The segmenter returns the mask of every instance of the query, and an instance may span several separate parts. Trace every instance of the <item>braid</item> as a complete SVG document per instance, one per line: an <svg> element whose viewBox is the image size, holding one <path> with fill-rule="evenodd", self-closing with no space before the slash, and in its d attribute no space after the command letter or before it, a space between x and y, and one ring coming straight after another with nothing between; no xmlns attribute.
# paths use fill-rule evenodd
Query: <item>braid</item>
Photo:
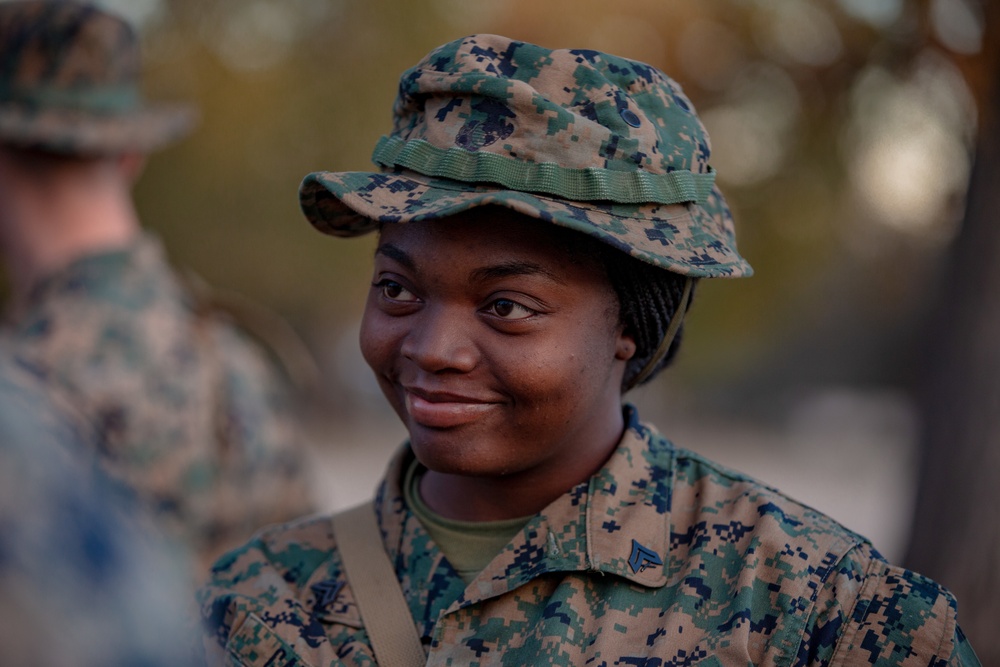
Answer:
<svg viewBox="0 0 1000 667"><path fill-rule="evenodd" d="M664 336L682 298L686 280L685 276L651 265L619 252L611 252L605 254L605 264L610 282L618 298L620 306L620 322L636 342L636 352L627 363L622 386L627 388L651 360ZM676 355L683 337L683 323L663 359L656 366L644 382L649 380L670 364Z"/></svg>
<svg viewBox="0 0 1000 667"><path fill-rule="evenodd" d="M566 235L565 243L571 254L594 261L603 268L617 297L619 309L619 322L636 343L636 352L626 365L622 386L623 390L629 388L631 383L645 368L656 352L682 299L687 277L634 258L621 250L583 234L574 233ZM684 327L682 323L666 354L642 383L647 382L670 364L678 352L683 336Z"/></svg>

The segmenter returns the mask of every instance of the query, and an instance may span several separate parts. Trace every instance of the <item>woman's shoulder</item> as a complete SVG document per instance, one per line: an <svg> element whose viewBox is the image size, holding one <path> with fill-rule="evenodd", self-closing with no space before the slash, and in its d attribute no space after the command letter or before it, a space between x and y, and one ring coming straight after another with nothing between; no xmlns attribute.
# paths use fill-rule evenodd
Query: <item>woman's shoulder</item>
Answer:
<svg viewBox="0 0 1000 667"><path fill-rule="evenodd" d="M216 561L207 580L198 592L204 629L219 646L225 646L232 633L248 619L269 618L274 617L274 621L285 619L306 630L317 621L313 618L314 598L325 595L324 584L330 580L330 572L339 569L339 557L336 551L329 515L312 515L293 521L263 528L244 545L227 553Z"/></svg>
<svg viewBox="0 0 1000 667"><path fill-rule="evenodd" d="M642 460L641 465L617 466L617 483L656 489L664 519L669 523L670 551L680 562L707 552L717 557L729 554L734 560L770 550L774 559L788 561L797 568L814 566L835 561L867 540L824 513L796 500L774 487L687 449L675 445L653 426L638 419L635 410L628 412L628 432L632 437L623 438L624 458L630 461ZM745 549L752 542L755 550L748 554Z"/></svg>
<svg viewBox="0 0 1000 667"><path fill-rule="evenodd" d="M887 665L936 664L978 665L957 623L957 605L951 593L931 579L888 562L868 540L831 517L750 476L731 469L688 450L673 448L674 471L670 520L672 559L681 577L699 577L709 564L725 561L725 579L740 581L747 591L767 591L767 599L783 601L774 606L771 631L788 638L787 652L795 653L798 664L883 664Z"/></svg>
<svg viewBox="0 0 1000 667"><path fill-rule="evenodd" d="M975 666L980 664L958 624L957 601L947 589L925 576L887 562L869 546L862 546L838 564L819 590L799 651L803 662L826 664L937 665Z"/></svg>
<svg viewBox="0 0 1000 667"><path fill-rule="evenodd" d="M760 539L769 538L792 545L797 560L808 560L814 555L827 558L831 553L844 553L862 544L869 544L868 540L825 513L799 501L771 485L686 449L673 448L672 530L695 531L705 529L723 540L730 533L752 532Z"/></svg>
<svg viewBox="0 0 1000 667"><path fill-rule="evenodd" d="M306 575L329 558L333 544L333 534L330 514L313 514L284 523L267 526L257 531L250 540L241 547L231 550L216 561L211 572L213 579L225 574L232 575L249 571L259 572L264 564L278 572Z"/></svg>

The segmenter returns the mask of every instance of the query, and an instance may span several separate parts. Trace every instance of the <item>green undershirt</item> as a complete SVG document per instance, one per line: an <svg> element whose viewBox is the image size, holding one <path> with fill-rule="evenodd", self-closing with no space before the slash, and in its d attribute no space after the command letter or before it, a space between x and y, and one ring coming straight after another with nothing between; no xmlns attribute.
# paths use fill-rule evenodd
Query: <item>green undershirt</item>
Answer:
<svg viewBox="0 0 1000 667"><path fill-rule="evenodd" d="M403 485L404 499L448 560L466 584L470 583L514 537L532 517L521 517L507 520L478 522L447 519L432 511L422 500L419 493L419 483L426 470L415 458L407 471Z"/></svg>

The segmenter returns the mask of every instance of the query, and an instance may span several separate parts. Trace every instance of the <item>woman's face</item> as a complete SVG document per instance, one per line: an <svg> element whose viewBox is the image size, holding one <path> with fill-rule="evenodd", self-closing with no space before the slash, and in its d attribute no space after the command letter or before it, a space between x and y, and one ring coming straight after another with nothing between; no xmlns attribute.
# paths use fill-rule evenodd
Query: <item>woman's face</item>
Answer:
<svg viewBox="0 0 1000 667"><path fill-rule="evenodd" d="M623 432L620 389L625 363L635 347L618 322L618 302L603 270L596 259L567 251L569 231L498 207L483 207L441 221L384 225L376 253L374 275L361 328L361 351L378 378L381 388L408 430L415 455L433 472L475 477L517 476L564 490L595 472L604 462Z"/></svg>

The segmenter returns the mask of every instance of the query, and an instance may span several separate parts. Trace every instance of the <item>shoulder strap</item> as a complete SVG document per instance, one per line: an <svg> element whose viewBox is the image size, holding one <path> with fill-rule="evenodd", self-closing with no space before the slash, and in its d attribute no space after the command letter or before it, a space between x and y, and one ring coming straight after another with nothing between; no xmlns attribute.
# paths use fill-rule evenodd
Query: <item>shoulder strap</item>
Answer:
<svg viewBox="0 0 1000 667"><path fill-rule="evenodd" d="M380 667L413 667L426 665L427 659L407 603L396 578L395 571L386 553L373 505L370 501L332 516L333 530L346 575Z"/></svg>

